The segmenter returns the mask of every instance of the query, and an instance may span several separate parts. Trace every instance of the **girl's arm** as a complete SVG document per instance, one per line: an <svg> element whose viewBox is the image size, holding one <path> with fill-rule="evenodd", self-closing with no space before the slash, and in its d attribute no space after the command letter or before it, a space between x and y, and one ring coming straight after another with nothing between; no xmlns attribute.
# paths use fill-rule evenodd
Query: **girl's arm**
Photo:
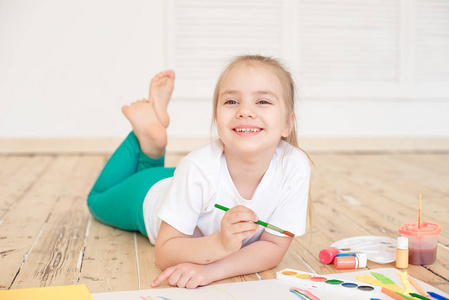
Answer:
<svg viewBox="0 0 449 300"><path fill-rule="evenodd" d="M152 286L156 286L166 279L168 279L169 284L181 287L194 288L198 286L205 285L218 280L235 276L253 273L269 269L279 264L282 260L293 238L288 237L282 237L270 234L265 231L259 240L221 259L206 265L201 265L189 263L184 263L168 268L163 272L153 281Z"/></svg>
<svg viewBox="0 0 449 300"><path fill-rule="evenodd" d="M259 226L255 223L258 219L256 214L251 210L243 206L237 206L227 211L221 222L221 231L215 233L210 235L198 238L193 238L182 233L173 227L166 223L162 222L156 242L155 251L157 265L163 270L169 267L183 263L207 264L220 259L240 249L244 239L256 233Z"/></svg>

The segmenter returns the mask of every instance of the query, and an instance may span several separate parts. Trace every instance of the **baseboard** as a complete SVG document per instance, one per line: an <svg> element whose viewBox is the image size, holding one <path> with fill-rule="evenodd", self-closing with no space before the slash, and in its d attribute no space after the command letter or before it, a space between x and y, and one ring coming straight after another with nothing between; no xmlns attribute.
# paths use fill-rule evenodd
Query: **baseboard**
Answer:
<svg viewBox="0 0 449 300"><path fill-rule="evenodd" d="M449 137L447 138L304 138L300 139L300 147L309 153L357 153L384 152L388 153L397 152L434 152L449 153ZM0 154L77 154L81 153L90 154L108 154L114 151L121 142L123 138L0 138ZM187 153L194 149L210 142L211 140L207 138L171 138L168 143L167 152L177 154Z"/></svg>

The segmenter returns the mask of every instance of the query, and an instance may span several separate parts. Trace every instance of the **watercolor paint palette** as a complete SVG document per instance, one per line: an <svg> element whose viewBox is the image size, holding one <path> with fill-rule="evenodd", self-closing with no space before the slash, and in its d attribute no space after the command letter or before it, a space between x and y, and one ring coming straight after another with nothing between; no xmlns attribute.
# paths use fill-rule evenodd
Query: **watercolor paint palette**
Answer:
<svg viewBox="0 0 449 300"><path fill-rule="evenodd" d="M295 285L309 289L317 289L324 290L329 292L360 297L373 298L377 298L381 293L381 287L362 283L358 283L355 281L348 281L332 278L326 275L319 275L287 268L276 273L276 277L277 279L290 282Z"/></svg>

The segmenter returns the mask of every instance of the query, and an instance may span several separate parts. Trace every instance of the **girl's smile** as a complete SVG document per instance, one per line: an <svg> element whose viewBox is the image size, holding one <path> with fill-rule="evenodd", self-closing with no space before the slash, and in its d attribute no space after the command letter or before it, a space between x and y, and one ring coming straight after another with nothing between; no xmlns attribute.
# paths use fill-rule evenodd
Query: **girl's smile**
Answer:
<svg viewBox="0 0 449 300"><path fill-rule="evenodd" d="M232 129L240 136L253 136L257 134L263 130L262 128L256 126L250 125L240 125Z"/></svg>

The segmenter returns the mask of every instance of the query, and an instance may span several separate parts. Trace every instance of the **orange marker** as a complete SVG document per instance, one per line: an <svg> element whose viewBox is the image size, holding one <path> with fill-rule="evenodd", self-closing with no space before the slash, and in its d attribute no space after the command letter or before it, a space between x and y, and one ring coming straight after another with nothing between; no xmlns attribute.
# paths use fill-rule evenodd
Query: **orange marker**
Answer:
<svg viewBox="0 0 449 300"><path fill-rule="evenodd" d="M421 295L425 297L430 298L430 296L418 283L415 279L410 276L408 276L408 280L419 293Z"/></svg>
<svg viewBox="0 0 449 300"><path fill-rule="evenodd" d="M382 287L381 291L385 294L386 294L394 299L399 300L404 300L404 298L397 294L395 292L384 287Z"/></svg>

